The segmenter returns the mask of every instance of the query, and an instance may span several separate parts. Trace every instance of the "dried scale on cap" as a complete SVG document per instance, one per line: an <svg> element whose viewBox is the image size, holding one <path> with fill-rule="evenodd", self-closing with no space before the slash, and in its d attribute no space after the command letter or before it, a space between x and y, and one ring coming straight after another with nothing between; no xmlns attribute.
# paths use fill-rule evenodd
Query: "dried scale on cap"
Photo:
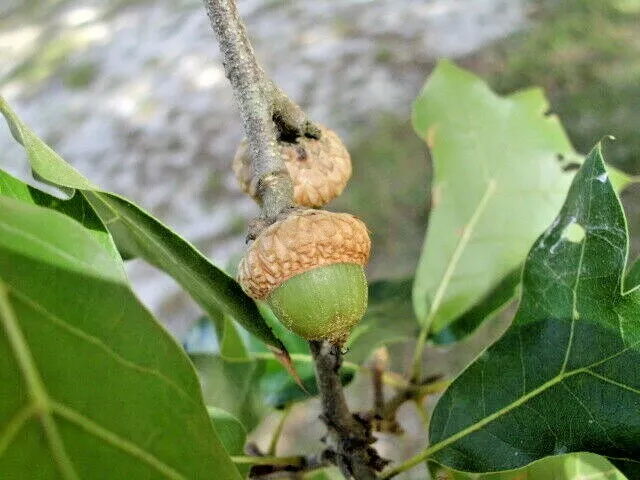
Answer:
<svg viewBox="0 0 640 480"><path fill-rule="evenodd" d="M322 207L341 194L352 173L350 156L346 148L336 133L326 127L319 125L321 133L320 139L301 137L297 138L295 143L284 141L278 141L285 164L294 184L294 200L298 205L314 208ZM252 182L251 161L247 141L243 139L237 151L232 164L233 169L243 191L258 201Z"/></svg>
<svg viewBox="0 0 640 480"><path fill-rule="evenodd" d="M318 210L303 210L294 213L264 230L249 248L241 262L238 271L238 280L245 292L254 299L267 301L278 318L290 329L304 338L317 340L325 339L341 345L363 315L367 304L367 286L363 268L368 260L371 245L366 225L352 215Z"/></svg>

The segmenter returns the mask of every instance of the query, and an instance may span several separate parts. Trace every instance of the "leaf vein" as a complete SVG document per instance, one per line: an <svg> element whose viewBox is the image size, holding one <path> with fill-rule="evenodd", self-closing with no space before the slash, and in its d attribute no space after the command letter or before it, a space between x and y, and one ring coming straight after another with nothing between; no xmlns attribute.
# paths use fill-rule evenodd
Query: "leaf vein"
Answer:
<svg viewBox="0 0 640 480"><path fill-rule="evenodd" d="M99 338L89 334L82 330L67 323L50 312L26 294L12 287L11 291L31 308L35 310L57 326L63 329L75 337L100 349L112 359L123 366L141 373L153 376L160 380L181 396L193 403L193 399L178 385L172 380L153 368L145 367L123 357L118 353L113 350Z"/></svg>
<svg viewBox="0 0 640 480"><path fill-rule="evenodd" d="M58 402L52 402L52 410L56 414L110 445L117 448L133 457L142 461L156 470L167 478L174 480L187 480L184 476L171 467L160 460L151 453L141 448L130 441L109 430L101 425L89 419L81 413Z"/></svg>
<svg viewBox="0 0 640 480"><path fill-rule="evenodd" d="M37 413L37 409L34 403L23 406L18 412L17 411L5 426L4 430L0 434L0 457L2 457L7 449L9 447L13 440L28 420Z"/></svg>
<svg viewBox="0 0 640 480"><path fill-rule="evenodd" d="M28 393L33 402L33 407L37 412L54 458L60 472L63 477L68 480L80 480L68 455L50 412L51 400L40 375L26 339L9 301L8 287L0 280L0 321L3 325L10 345L26 383Z"/></svg>

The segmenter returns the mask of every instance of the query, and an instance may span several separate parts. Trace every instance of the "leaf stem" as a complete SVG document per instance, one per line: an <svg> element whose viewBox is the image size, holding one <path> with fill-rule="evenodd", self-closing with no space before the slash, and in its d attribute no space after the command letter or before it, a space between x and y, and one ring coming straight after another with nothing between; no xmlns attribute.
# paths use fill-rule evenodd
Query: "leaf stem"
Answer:
<svg viewBox="0 0 640 480"><path fill-rule="evenodd" d="M277 425L275 429L268 448L267 454L271 456L276 456L277 446L288 416L292 408L292 404L289 404L284 407Z"/></svg>
<svg viewBox="0 0 640 480"><path fill-rule="evenodd" d="M302 456L290 456L284 457L272 456L231 456L232 462L237 464L262 465L292 466L297 467L301 467L305 465L305 458Z"/></svg>

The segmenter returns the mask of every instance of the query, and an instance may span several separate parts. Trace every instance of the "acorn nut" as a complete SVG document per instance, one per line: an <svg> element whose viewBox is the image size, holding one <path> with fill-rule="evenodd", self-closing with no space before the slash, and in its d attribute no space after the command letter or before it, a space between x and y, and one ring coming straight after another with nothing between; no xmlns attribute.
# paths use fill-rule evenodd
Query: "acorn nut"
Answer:
<svg viewBox="0 0 640 480"><path fill-rule="evenodd" d="M297 204L312 208L322 207L341 194L352 173L350 156L346 148L336 133L319 124L321 134L320 139L301 137L297 138L295 143L284 141L278 142L285 164L294 184L294 199ZM251 159L246 139L241 142L234 158L232 167L243 191L258 201L255 188L252 184Z"/></svg>
<svg viewBox="0 0 640 480"><path fill-rule="evenodd" d="M280 321L293 332L308 340L328 340L337 345L343 345L351 330L363 317L367 304L367 283L363 268L369 257L371 243L365 224L352 215L318 210L304 210L295 212L264 230L249 248L239 265L238 280L244 291L255 300L266 300Z"/></svg>

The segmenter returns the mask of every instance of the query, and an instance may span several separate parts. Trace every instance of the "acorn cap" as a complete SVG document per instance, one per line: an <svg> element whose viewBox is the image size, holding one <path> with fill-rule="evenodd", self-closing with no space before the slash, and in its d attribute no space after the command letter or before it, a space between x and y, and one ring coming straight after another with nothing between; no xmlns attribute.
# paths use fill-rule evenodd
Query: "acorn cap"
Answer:
<svg viewBox="0 0 640 480"><path fill-rule="evenodd" d="M286 218L268 227L258 236L241 261L238 270L238 280L244 291L251 297L258 300L266 299L276 288L291 277L318 267L340 263L349 263L364 266L368 261L371 244L367 229L364 223L351 214L336 213L319 210L302 210L293 213Z"/></svg>
<svg viewBox="0 0 640 480"><path fill-rule="evenodd" d="M323 126L319 125L321 133L321 139L302 137L297 138L295 143L283 141L278 141L285 164L294 184L294 199L297 204L308 207L322 207L341 194L352 173L352 167L349 153L337 134ZM232 167L243 191L257 200L255 189L251 182L252 178L250 154L246 139L241 142L234 158Z"/></svg>

